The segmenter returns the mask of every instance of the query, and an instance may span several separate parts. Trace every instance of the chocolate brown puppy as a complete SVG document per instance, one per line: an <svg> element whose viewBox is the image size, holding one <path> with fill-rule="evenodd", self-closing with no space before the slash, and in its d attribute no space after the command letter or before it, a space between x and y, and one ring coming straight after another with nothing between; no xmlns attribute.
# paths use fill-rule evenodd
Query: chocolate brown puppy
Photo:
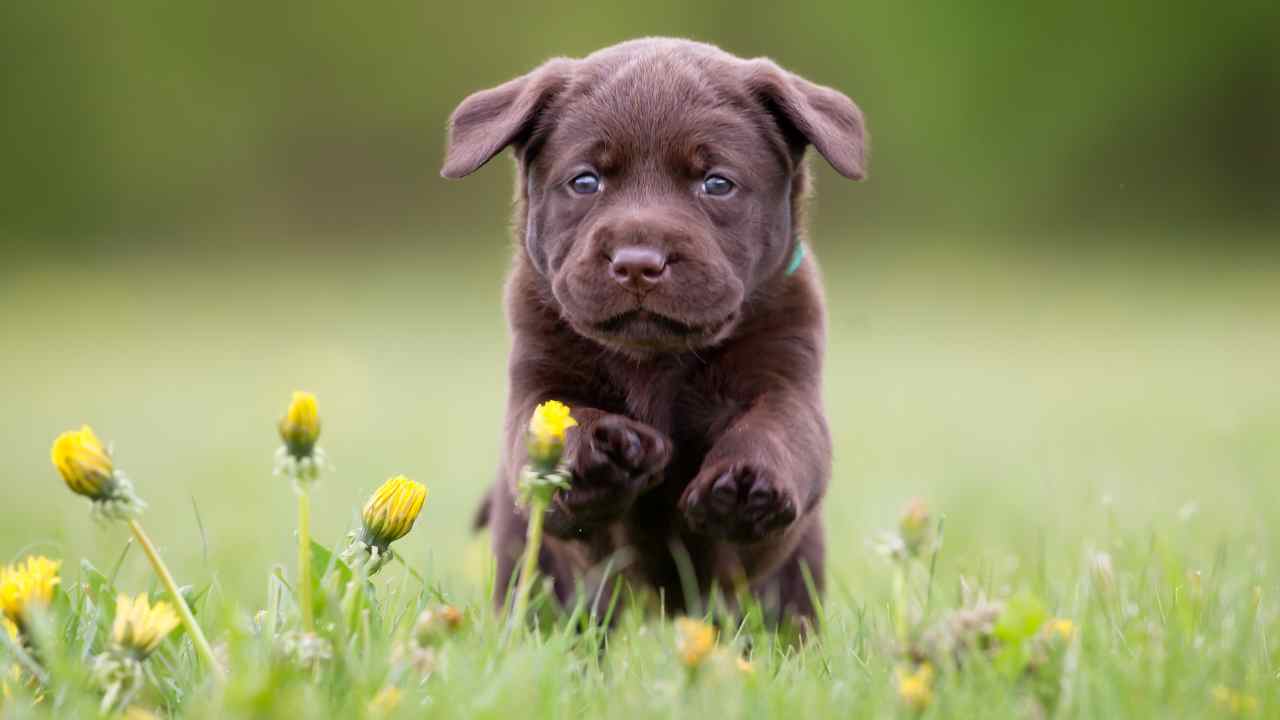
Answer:
<svg viewBox="0 0 1280 720"><path fill-rule="evenodd" d="M801 211L808 179L804 153L812 145L841 175L858 180L865 174L867 138L861 111L843 94L793 75L766 59L741 60L710 45L674 39L642 39L601 50L583 59L553 59L526 75L466 98L451 116L444 177L466 177L509 146L517 162L516 252L506 297L512 339L504 443L498 478L485 502L503 590L522 552L527 518L514 500L529 418L536 404L554 398L571 405L580 425L569 432L565 456L574 476L572 489L559 494L547 516L548 539L539 562L563 601L583 586L596 597L605 567L659 591L674 612L697 602L685 596L679 567L691 565L700 592L749 588L774 615L811 617L815 610L803 576L807 569L819 589L823 583L823 530L820 509L830 474L831 444L820 396L826 323L818 271L802 242Z"/></svg>

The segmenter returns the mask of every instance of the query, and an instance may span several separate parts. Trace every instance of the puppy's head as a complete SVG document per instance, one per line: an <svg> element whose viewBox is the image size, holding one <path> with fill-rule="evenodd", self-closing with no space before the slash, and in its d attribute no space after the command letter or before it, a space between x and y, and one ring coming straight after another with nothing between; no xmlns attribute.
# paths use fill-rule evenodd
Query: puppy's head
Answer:
<svg viewBox="0 0 1280 720"><path fill-rule="evenodd" d="M455 179L470 174L508 146L515 148L521 194L520 230L528 259L549 288L565 321L578 333L613 349L636 355L697 349L730 337L750 297L769 280L783 275L796 246L794 211L804 176L803 154L810 144L844 176L859 180L865 173L866 138L861 112L845 95L788 73L766 59L742 60L708 45L681 40L649 39L623 43L578 60L556 59L515 80L468 97L452 114L443 176Z"/></svg>

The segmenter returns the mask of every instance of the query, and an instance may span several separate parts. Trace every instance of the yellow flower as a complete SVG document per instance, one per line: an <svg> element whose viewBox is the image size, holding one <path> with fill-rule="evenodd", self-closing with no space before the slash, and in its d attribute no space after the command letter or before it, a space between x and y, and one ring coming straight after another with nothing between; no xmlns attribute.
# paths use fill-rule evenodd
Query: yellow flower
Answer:
<svg viewBox="0 0 1280 720"><path fill-rule="evenodd" d="M897 689L899 697L906 706L915 711L922 711L931 704L933 697L932 688L933 670L931 664L923 663L913 671L905 666L899 666L896 670Z"/></svg>
<svg viewBox="0 0 1280 720"><path fill-rule="evenodd" d="M369 710L372 715L387 715L393 712L399 705L402 699L402 693L398 687L388 685L382 688L369 703Z"/></svg>
<svg viewBox="0 0 1280 720"><path fill-rule="evenodd" d="M68 486L73 491L94 500L106 500L112 496L115 483L115 470L110 456L91 428L85 424L79 431L67 431L58 436L52 447L51 454L52 461Z"/></svg>
<svg viewBox="0 0 1280 720"><path fill-rule="evenodd" d="M755 669L753 663L749 660L740 656L736 658L736 665L739 671L746 675L754 675Z"/></svg>
<svg viewBox="0 0 1280 720"><path fill-rule="evenodd" d="M320 422L316 397L309 392L295 391L285 416L279 421L279 432L289 454L298 459L311 457L320 433Z"/></svg>
<svg viewBox="0 0 1280 720"><path fill-rule="evenodd" d="M1056 636L1062 640L1067 641L1071 640L1075 632L1075 627L1074 623L1071 619L1063 618L1053 618L1045 624L1045 632L1052 637Z"/></svg>
<svg viewBox="0 0 1280 720"><path fill-rule="evenodd" d="M402 475L397 475L386 482L376 491L363 508L362 517L364 530L361 540L367 544L385 551L389 544L405 536L411 531L427 497L427 490L425 486Z"/></svg>
<svg viewBox="0 0 1280 720"><path fill-rule="evenodd" d="M563 451L566 432L569 428L577 426L577 420L572 417L568 406L556 400L551 400L537 406L530 420L528 450L531 463L545 470L553 469L559 461Z"/></svg>
<svg viewBox="0 0 1280 720"><path fill-rule="evenodd" d="M927 505L921 498L915 497L910 500L900 516L899 523L899 535L908 554L912 556L917 556L923 551L931 549L933 534L933 527Z"/></svg>
<svg viewBox="0 0 1280 720"><path fill-rule="evenodd" d="M676 640L676 648L678 656L682 664L691 669L699 667L706 659L715 647L716 637L715 629L710 625L702 621L682 617L675 620Z"/></svg>
<svg viewBox="0 0 1280 720"><path fill-rule="evenodd" d="M152 606L146 594L140 594L133 600L122 594L117 597L117 609L112 631L112 638L115 644L132 652L141 659L146 658L180 622L177 614L167 602L159 602Z"/></svg>
<svg viewBox="0 0 1280 720"><path fill-rule="evenodd" d="M1259 702L1257 698L1225 685L1218 685L1212 689L1212 696L1220 708L1234 714L1246 714L1255 712L1258 708Z"/></svg>
<svg viewBox="0 0 1280 720"><path fill-rule="evenodd" d="M47 608L51 601L54 587L61 582L57 574L61 563L42 556L32 556L14 565L0 568L0 607L6 620L20 627L32 610L36 608Z"/></svg>

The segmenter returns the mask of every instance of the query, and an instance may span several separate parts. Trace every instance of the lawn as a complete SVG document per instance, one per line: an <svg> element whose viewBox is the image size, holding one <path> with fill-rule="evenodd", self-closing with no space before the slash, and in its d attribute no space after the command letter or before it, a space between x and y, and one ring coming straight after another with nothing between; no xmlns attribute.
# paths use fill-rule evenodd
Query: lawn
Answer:
<svg viewBox="0 0 1280 720"><path fill-rule="evenodd" d="M112 607L94 617L83 596L110 600L112 575L121 592L159 591L144 558L118 523L90 521L88 503L67 491L48 460L57 433L87 422L101 435L150 507L141 519L181 582L202 590L198 614L230 669L230 683L217 687L178 634L152 657L138 705L187 717L358 717L388 683L403 690L389 717L909 717L919 713L903 696L930 643L978 610L994 613L980 641L931 655L924 717L1280 717L1280 572L1280 256L1219 252L1212 236L1186 238L1171 252L1118 232L1103 238L1064 236L1022 252L1016 238L980 241L909 234L870 245L836 237L817 242L831 306L826 405L836 441L835 474L826 507L830 580L821 627L800 646L748 621L722 621L718 644L750 658L751 672L714 660L692 673L676 657L671 619L631 607L607 634L571 611L542 613L542 633L508 637L486 599L491 580L485 539L469 531L471 512L493 474L503 399L506 340L499 301L506 248L498 238L435 238L313 251L303 242L268 250L194 239L147 257L124 250L58 260L25 260L0 270L0 489L0 557L9 563L34 552L62 560L63 585L81 613L76 648L51 647L41 653L54 679L34 713L89 714L97 701L82 658L102 650ZM369 493L397 472L425 483L431 491L414 532L394 546L403 559L376 575L367 615L329 606L333 657L306 666L269 642L255 616L294 575L295 498L288 481L272 475L276 423L295 388L317 393L324 424L322 443L333 465L313 490L312 534L325 546L342 545ZM420 609L443 603L464 611L460 629L441 632L426 674L391 657ZM922 498L942 536L937 552L903 563L877 552L911 498ZM29 691L18 688L0 717L31 714ZM281 597L280 633L294 623L287 591ZM900 631L922 655L904 659Z"/></svg>

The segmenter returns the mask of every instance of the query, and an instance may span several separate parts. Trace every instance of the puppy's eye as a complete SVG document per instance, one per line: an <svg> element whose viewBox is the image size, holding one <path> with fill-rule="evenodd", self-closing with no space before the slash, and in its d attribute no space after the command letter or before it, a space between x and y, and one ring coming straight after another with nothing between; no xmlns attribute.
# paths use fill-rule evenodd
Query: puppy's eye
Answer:
<svg viewBox="0 0 1280 720"><path fill-rule="evenodd" d="M589 172L584 172L573 178L570 182L570 186L575 193L586 195L599 192L601 188L601 183L600 179L596 174Z"/></svg>
<svg viewBox="0 0 1280 720"><path fill-rule="evenodd" d="M703 181L702 188L707 195L716 196L724 196L729 194L735 187L734 183L725 177L718 175L710 175Z"/></svg>

